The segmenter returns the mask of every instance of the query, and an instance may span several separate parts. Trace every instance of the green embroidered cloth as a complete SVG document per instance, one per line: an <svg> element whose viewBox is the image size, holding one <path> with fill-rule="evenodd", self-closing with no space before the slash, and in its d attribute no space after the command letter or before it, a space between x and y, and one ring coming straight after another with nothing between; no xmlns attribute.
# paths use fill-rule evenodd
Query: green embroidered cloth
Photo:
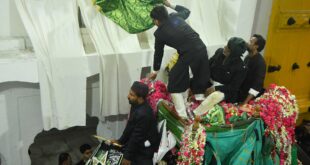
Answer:
<svg viewBox="0 0 310 165"><path fill-rule="evenodd" d="M100 11L103 14L120 26L125 30L130 33L137 33L142 32L154 26L154 24L150 16L150 13L154 6L158 4L163 2L163 0L96 0L95 4L101 8Z"/></svg>
<svg viewBox="0 0 310 165"><path fill-rule="evenodd" d="M216 105L210 110L209 110L208 114L202 117L202 121L204 125L205 124L209 123L213 126L225 125L225 116L223 108L217 104L218 105Z"/></svg>
<svg viewBox="0 0 310 165"><path fill-rule="evenodd" d="M242 164L247 165L279 165L279 159L278 154L272 159L270 147L272 149L274 144L267 142L273 139L267 139L263 140L264 136L264 124L262 120L258 119L251 118L251 119L236 122L234 128L222 126L218 126L206 127L207 136L205 150L204 160L203 164L207 165L211 163L212 156L214 155L216 160L216 165L238 165ZM182 124L172 116L170 112L159 101L158 106L158 120L160 121L166 118L167 124L167 129L171 131L175 136L178 142L182 141L182 134L184 131ZM297 165L297 153L296 146L292 145L292 165Z"/></svg>

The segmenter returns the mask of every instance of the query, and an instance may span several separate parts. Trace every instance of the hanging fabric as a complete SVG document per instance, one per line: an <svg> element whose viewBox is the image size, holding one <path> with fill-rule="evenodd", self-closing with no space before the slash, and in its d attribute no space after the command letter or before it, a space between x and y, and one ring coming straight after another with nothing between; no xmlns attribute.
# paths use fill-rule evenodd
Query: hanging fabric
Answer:
<svg viewBox="0 0 310 165"><path fill-rule="evenodd" d="M95 46L100 60L99 72L100 76L100 108L99 112L92 112L92 115L99 115L100 118L106 116L122 114L127 114L129 109L129 105L126 98L129 89L132 82L127 80L136 80L140 77L135 73L133 78L131 75L133 71L137 72L144 58L136 54L137 52L141 52L141 50L137 36L134 34L130 34L106 17L101 14L92 3L90 0L78 0L79 5L84 23ZM130 62L127 58L131 59L134 62ZM131 55L134 51L136 55Z"/></svg>
<svg viewBox="0 0 310 165"><path fill-rule="evenodd" d="M96 0L95 4L100 7L100 11L106 16L125 30L130 33L137 33L142 32L154 26L154 24L150 16L151 11L155 5L163 2L163 0Z"/></svg>
<svg viewBox="0 0 310 165"><path fill-rule="evenodd" d="M76 0L39 0L15 0L17 8L33 45L38 62L38 68L40 85L41 103L43 119L43 128L47 130L55 127L59 129L65 129L69 127L86 124L86 79L88 67L86 61L78 24Z"/></svg>

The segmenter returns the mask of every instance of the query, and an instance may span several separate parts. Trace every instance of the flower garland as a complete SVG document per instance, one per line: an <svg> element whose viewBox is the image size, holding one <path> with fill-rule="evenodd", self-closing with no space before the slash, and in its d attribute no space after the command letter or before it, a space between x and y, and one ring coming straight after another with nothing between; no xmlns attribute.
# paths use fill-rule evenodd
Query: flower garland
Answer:
<svg viewBox="0 0 310 165"><path fill-rule="evenodd" d="M149 104L153 110L156 115L157 113L157 105L158 101L162 99L167 101L171 102L171 97L170 93L168 93L166 85L161 81L157 80L155 81L151 81L147 79L143 79L140 81L148 85L149 89L149 93L147 97L147 100Z"/></svg>
<svg viewBox="0 0 310 165"><path fill-rule="evenodd" d="M204 126L198 123L194 123L187 127L186 127L184 132L182 136L183 141L181 143L181 147L178 153L178 159L177 164L180 165L201 165L203 164L204 154L204 150L206 139L206 132ZM195 129L194 128L195 126L199 127Z"/></svg>
<svg viewBox="0 0 310 165"><path fill-rule="evenodd" d="M239 106L229 103L222 102L220 105L224 110L225 114L225 123L228 124L244 119L248 116L252 116L258 106L260 111L260 116L266 125L265 135L271 135L275 142L277 151L280 153L280 165L286 165L291 164L291 147L294 142L295 144L295 133L294 131L298 114L298 108L295 96L293 95L284 87L271 84L267 91L263 95L252 101L247 105L243 106ZM178 153L179 158L177 164L182 165L202 164L203 160L206 135L205 128L200 123L197 129L192 130L195 123L187 127L186 127L182 137L181 147ZM154 112L157 113L157 102L161 99L171 102L171 97L167 90L166 85L160 81L150 81L146 79L140 80L149 86L149 94L147 99ZM195 102L187 105L190 112L199 105L199 102Z"/></svg>
<svg viewBox="0 0 310 165"><path fill-rule="evenodd" d="M298 108L295 96L291 94L285 87L274 85L276 84L271 84L266 92L261 96L252 102L252 105L260 107L260 115L267 127L265 131L265 135L271 135L276 143L276 148L280 154L280 165L291 165L291 147L295 140L295 133L294 131L298 114Z"/></svg>
<svg viewBox="0 0 310 165"><path fill-rule="evenodd" d="M254 109L252 105L249 105L247 104L243 106L239 106L231 103L221 102L220 105L224 110L225 114L225 122L226 124L230 124L236 122L236 121L245 120L250 116L252 116Z"/></svg>
<svg viewBox="0 0 310 165"><path fill-rule="evenodd" d="M186 106L186 110L188 117L189 122L193 122L195 118L194 111L201 103L201 101L193 100L189 101L188 100L185 104Z"/></svg>

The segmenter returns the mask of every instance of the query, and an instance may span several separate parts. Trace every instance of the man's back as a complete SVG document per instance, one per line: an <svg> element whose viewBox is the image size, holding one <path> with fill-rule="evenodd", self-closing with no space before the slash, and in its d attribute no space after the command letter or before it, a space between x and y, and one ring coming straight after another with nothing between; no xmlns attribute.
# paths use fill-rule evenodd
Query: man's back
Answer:
<svg viewBox="0 0 310 165"><path fill-rule="evenodd" d="M199 34L194 31L185 21L189 14L189 10L181 6L176 6L176 10L179 12L170 14L168 19L160 25L154 34L156 38L165 44L176 49L177 49L180 54L205 47L204 43L202 41L199 36ZM182 14L188 12L186 16L186 13L184 17L184 14Z"/></svg>

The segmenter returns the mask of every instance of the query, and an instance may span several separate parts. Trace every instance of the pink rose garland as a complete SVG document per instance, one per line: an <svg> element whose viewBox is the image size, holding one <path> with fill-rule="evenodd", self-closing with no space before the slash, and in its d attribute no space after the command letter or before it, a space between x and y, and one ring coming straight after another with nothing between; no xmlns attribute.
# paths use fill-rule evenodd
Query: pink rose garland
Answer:
<svg viewBox="0 0 310 165"><path fill-rule="evenodd" d="M158 80L154 81L150 81L147 79L143 79L140 81L148 85L149 89L149 93L147 97L147 100L153 110L156 115L157 113L157 105L158 101L162 99L167 101L171 102L171 98L170 94L167 90L166 84L161 81Z"/></svg>
<svg viewBox="0 0 310 165"><path fill-rule="evenodd" d="M205 151L206 133L205 129L200 123L198 129L194 132L192 128L194 124L190 125L191 126L186 127L184 132L182 136L183 141L180 143L181 147L178 153L179 158L178 159L177 164L180 165L202 165L203 163L204 153Z"/></svg>
<svg viewBox="0 0 310 165"><path fill-rule="evenodd" d="M291 147L293 143L295 143L295 131L296 122L298 114L298 107L296 101L295 96L290 94L290 93L285 87L274 85L276 84L271 84L266 92L252 103L253 106L260 106L260 116L263 120L267 127L265 131L266 135L270 134L274 139L276 144L276 148L280 153L280 165L291 165Z"/></svg>

